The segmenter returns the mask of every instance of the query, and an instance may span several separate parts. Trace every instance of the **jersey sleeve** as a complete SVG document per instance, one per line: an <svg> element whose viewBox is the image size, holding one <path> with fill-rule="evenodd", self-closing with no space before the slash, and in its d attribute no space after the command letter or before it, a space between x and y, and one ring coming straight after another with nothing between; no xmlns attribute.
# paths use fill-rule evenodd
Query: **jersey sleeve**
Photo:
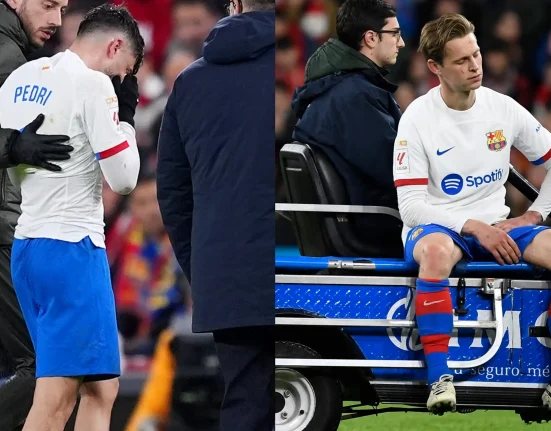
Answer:
<svg viewBox="0 0 551 431"><path fill-rule="evenodd" d="M113 87L106 75L103 79L98 79L94 91L84 95L82 117L84 129L96 158L99 162L105 179L114 192L127 195L136 186L140 163L134 130L131 125L119 121L118 114L118 101Z"/></svg>
<svg viewBox="0 0 551 431"><path fill-rule="evenodd" d="M453 214L443 209L427 203L429 176L429 161L419 133L409 111L405 113L400 122L394 148L394 160L393 164L394 180L397 192L399 211L403 222L406 226L413 227L424 224L431 223L442 225L460 233L467 219Z"/></svg>
<svg viewBox="0 0 551 431"><path fill-rule="evenodd" d="M428 185L429 163L419 134L414 124L405 113L399 124L397 135L394 146L394 150L393 169L395 186L399 187L411 185Z"/></svg>
<svg viewBox="0 0 551 431"><path fill-rule="evenodd" d="M538 197L527 210L539 213L544 221L551 212L551 133L536 120L531 113L511 98L510 100L513 106L513 120L518 129L513 145L518 148L533 165L538 166L543 166L547 171L546 176L542 184Z"/></svg>
<svg viewBox="0 0 551 431"><path fill-rule="evenodd" d="M509 99L512 106L512 122L517 126L513 144L532 164L537 166L545 164L547 169L551 166L551 162L547 162L551 159L551 133L536 120L532 114L517 102L512 99Z"/></svg>

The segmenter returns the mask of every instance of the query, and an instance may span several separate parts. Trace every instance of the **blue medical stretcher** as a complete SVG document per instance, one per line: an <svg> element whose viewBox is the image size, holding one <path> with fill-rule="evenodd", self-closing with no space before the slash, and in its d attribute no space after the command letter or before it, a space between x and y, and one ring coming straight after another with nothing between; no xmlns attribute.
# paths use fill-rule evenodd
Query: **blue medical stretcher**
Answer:
<svg viewBox="0 0 551 431"><path fill-rule="evenodd" d="M275 303L276 311L276 431L335 431L342 420L368 415L399 411L427 412L426 406L429 390L423 352L416 326L413 299L417 268L396 257L345 257L348 223L354 213L377 212L377 208L355 208L329 194L328 189L336 181L330 167L307 146L296 143L284 147L281 154L282 166L290 204L276 204L276 211L291 219L300 246L300 255L276 255ZM515 410L526 423L551 420L551 413L542 407L541 396L551 378L551 340L547 326L547 314L551 298L551 274L525 263L502 266L492 262L462 262L455 267L450 279L450 290L454 311L454 329L449 346L449 366L454 375L458 412L467 413L477 410ZM521 188L529 197L534 198L532 191ZM384 217L392 217L388 210Z"/></svg>

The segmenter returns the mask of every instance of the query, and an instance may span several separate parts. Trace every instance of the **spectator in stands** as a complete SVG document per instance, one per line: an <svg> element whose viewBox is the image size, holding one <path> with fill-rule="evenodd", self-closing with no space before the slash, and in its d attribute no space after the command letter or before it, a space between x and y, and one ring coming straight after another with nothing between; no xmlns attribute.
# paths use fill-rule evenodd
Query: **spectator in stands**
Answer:
<svg viewBox="0 0 551 431"><path fill-rule="evenodd" d="M522 59L522 50L521 43L522 29L520 17L514 10L506 10L500 15L499 15L494 27L494 37L498 38L506 43L509 50L510 58L514 65L519 65Z"/></svg>
<svg viewBox="0 0 551 431"><path fill-rule="evenodd" d="M146 80L151 83L154 78L157 86L161 87L155 92L155 97L140 104L136 112L135 120L137 125L136 130L141 139L140 143L140 147L142 159L146 166L156 166L157 131L166 103L168 96L172 90L174 82L179 74L197 58L193 52L184 46L175 44L170 47L166 54L166 58L161 70L161 76L155 74L153 79L152 70L150 75Z"/></svg>
<svg viewBox="0 0 551 431"><path fill-rule="evenodd" d="M400 49L404 46L395 8L381 0L346 0L338 11L337 20L338 40L330 39L308 61L305 78L306 84L296 90L293 102L293 109L299 120L294 132L294 139L321 148L332 161L345 182L351 205L383 206L398 209L392 171L393 147L401 112L393 97L397 87L384 78L387 72L385 68L395 63ZM387 216L383 222L380 217L370 216L357 217L358 232L368 241L387 245L389 254L401 253L400 222ZM385 254L385 247L380 246L381 254Z"/></svg>
<svg viewBox="0 0 551 431"><path fill-rule="evenodd" d="M276 146L279 150L282 146L290 141L292 137L293 128L296 121L290 105L291 97L288 86L284 82L276 81L275 84L275 132Z"/></svg>
<svg viewBox="0 0 551 431"><path fill-rule="evenodd" d="M172 18L173 34L172 41L186 46L193 51L195 56L200 57L203 43L216 23L226 14L223 6L223 2L219 0L174 0L172 11Z"/></svg>
<svg viewBox="0 0 551 431"><path fill-rule="evenodd" d="M304 68L302 64L299 60L299 51L290 37L285 36L276 40L275 68L276 74L276 79L284 82L289 87L293 89L304 84Z"/></svg>
<svg viewBox="0 0 551 431"><path fill-rule="evenodd" d="M415 89L417 97L422 95L435 86L439 84L438 80L434 78L434 75L430 74L426 65L426 61L422 54L416 51L410 56L409 63L408 78Z"/></svg>
<svg viewBox="0 0 551 431"><path fill-rule="evenodd" d="M533 109L536 116L543 124L548 114L548 105L551 101L551 61L548 60L544 67L542 81L536 92L535 97ZM548 128L551 124L544 124L544 127Z"/></svg>
<svg viewBox="0 0 551 431"><path fill-rule="evenodd" d="M175 407L180 403L175 398L181 394L173 392L178 366L178 358L174 355L178 335L184 335L188 336L192 334L191 320L192 316L190 288L187 284L183 289L185 311L174 316L169 327L160 334L152 360L150 371L138 401L124 431L135 431L164 429L162 430L173 429L171 418L177 416L177 412L170 412ZM196 334L198 338L206 336L204 334ZM207 400L211 403L215 400ZM194 354L190 350L189 354Z"/></svg>
<svg viewBox="0 0 551 431"><path fill-rule="evenodd" d="M157 146L158 136L164 109L165 108L168 96L172 90L175 81L178 75L186 68L197 59L191 50L182 45L173 44L167 53L166 59L162 69L162 75L161 80L163 87L163 92L154 100L138 109L135 118L141 121L141 130L143 130L141 146L140 147L143 163L152 169L156 166Z"/></svg>
<svg viewBox="0 0 551 431"><path fill-rule="evenodd" d="M141 34L145 41L146 57L150 60L154 70L160 70L164 59L164 54L173 30L171 24L172 4L172 0L111 0L115 5L124 4L131 14L138 22Z"/></svg>
<svg viewBox="0 0 551 431"><path fill-rule="evenodd" d="M78 28L85 15L88 10L86 7L77 6L73 7L69 7L63 19L63 26L59 30L59 43L56 49L56 52L61 52L66 50L72 45L76 38Z"/></svg>
<svg viewBox="0 0 551 431"><path fill-rule="evenodd" d="M154 173L144 173L139 180L137 186L129 197L130 217L123 231L119 232L118 257L118 269L113 280L113 285L121 330L126 342L126 351L151 353L159 333L166 328L173 314L180 311L181 303L181 281L178 277L180 270L162 222L156 194L156 183Z"/></svg>
<svg viewBox="0 0 551 431"><path fill-rule="evenodd" d="M403 113L407 108L418 96L416 92L415 87L408 81L403 81L398 84L398 88L395 93L395 100Z"/></svg>
<svg viewBox="0 0 551 431"><path fill-rule="evenodd" d="M507 43L500 39L495 39L490 42L485 50L484 57L485 68L484 69L484 78L485 86L494 90L500 93L505 94L513 98L526 108L530 110L532 102L532 94L530 84L526 78L520 74L518 69L513 65L509 56L509 48Z"/></svg>

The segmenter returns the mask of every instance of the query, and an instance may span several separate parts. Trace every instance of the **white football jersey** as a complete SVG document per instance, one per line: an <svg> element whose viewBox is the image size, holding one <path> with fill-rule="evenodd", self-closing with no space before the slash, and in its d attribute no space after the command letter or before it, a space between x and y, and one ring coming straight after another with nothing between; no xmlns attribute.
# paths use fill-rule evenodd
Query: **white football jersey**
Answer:
<svg viewBox="0 0 551 431"><path fill-rule="evenodd" d="M75 242L89 236L96 246L104 247L104 222L102 192L102 169L106 175L104 164L100 166L100 162L123 152L139 162L134 130L128 123L120 123L118 117L118 101L112 84L108 76L100 72L89 69L78 55L68 50L49 58L43 58L29 62L14 71L0 89L0 123L2 127L21 130L40 114L45 114L45 120L37 133L51 135L68 135L71 139L67 143L74 147L69 161L52 161L63 169L60 173L38 168L21 167L9 169L10 179L21 187L22 200L20 216L15 234L15 238L49 238Z"/></svg>
<svg viewBox="0 0 551 431"><path fill-rule="evenodd" d="M400 211L405 210L404 198L399 188L407 186L426 186L426 203L443 216L442 210L450 217L447 226L459 233L466 219L474 219L492 224L507 218L510 210L505 204L505 184L509 173L510 153L513 145L535 165L541 165L551 158L551 135L525 108L509 97L484 87L476 89L476 101L470 109L463 111L449 109L443 100L438 86L414 101L406 110L400 121L394 148L394 177L399 197ZM422 221L443 224L444 216ZM413 227L405 225L404 236Z"/></svg>

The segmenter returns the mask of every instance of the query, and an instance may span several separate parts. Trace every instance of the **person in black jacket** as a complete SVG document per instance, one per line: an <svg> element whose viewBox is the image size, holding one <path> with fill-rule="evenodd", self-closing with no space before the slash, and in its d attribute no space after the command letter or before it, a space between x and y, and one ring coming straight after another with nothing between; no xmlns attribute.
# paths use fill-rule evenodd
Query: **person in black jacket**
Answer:
<svg viewBox="0 0 551 431"><path fill-rule="evenodd" d="M0 386L0 430L11 431L23 423L32 405L35 383L35 358L33 346L12 284L10 268L10 259L15 227L20 213L21 197L8 179L6 168L24 164L35 166L54 171L59 171L60 167L50 162L69 159L73 147L61 143L69 140L69 136L49 135L41 135L36 133L44 120L41 114L22 131L0 128L0 350L6 350L15 374L5 383ZM61 19L67 0L54 2L46 9L42 1L36 0L9 0L0 3L0 87L14 70L26 62L26 58L37 48L41 47L61 24Z"/></svg>
<svg viewBox="0 0 551 431"><path fill-rule="evenodd" d="M230 6L231 15L217 22L204 44L203 57L184 70L176 81L165 110L159 137L157 179L158 199L164 223L179 262L191 285L193 309L193 332L213 332L226 389L221 414L220 431L272 431L274 424L274 340L271 335L274 323L274 231L275 227L274 206L274 141L275 23L274 0L233 0Z"/></svg>
<svg viewBox="0 0 551 431"><path fill-rule="evenodd" d="M330 159L343 179L352 205L381 206L398 209L397 196L393 180L393 148L401 112L392 95L398 87L386 80L387 68L395 63L400 49L405 46L396 16L396 9L382 0L346 0L338 10L336 27L338 39L331 39L319 48L308 61L305 74L305 85L296 89L293 97L292 106L298 121L293 134L295 140L321 149ZM402 252L401 233L401 223L387 216L382 224L380 219L367 216L356 217L357 231L368 242L393 244L386 249Z"/></svg>

